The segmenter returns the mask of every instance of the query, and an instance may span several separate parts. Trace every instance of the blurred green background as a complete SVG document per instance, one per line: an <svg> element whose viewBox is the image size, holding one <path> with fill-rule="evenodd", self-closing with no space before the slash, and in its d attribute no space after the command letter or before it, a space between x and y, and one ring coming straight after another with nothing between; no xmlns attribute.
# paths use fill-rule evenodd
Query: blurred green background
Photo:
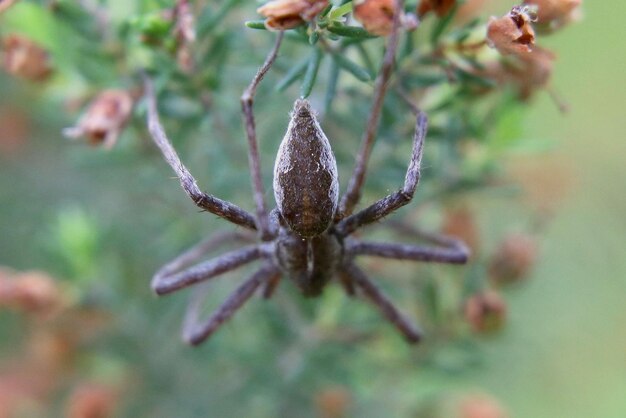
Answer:
<svg viewBox="0 0 626 418"><path fill-rule="evenodd" d="M368 323L359 324L351 312L370 312L355 302L348 302L338 289L330 289L321 300L305 301L287 288L268 304L255 300L210 342L194 350L181 343L178 336L187 295L156 299L149 292L150 275L162 264L208 231L223 229L224 223L202 214L189 205L151 144L125 145L109 153L66 142L59 131L70 123L37 102L37 88L2 80L2 102L34 109L28 141L19 152L4 152L0 159L0 264L20 270L41 269L69 282L89 280L89 295L77 295L110 312L109 323L90 338L78 361L79 372L122 389L119 417L219 417L319 416L320 393L347 393L350 417L414 416L423 401L446 393L487 392L499 400L513 417L626 418L626 176L623 105L626 98L626 48L622 40L626 2L584 2L584 20L541 42L559 53L552 84L569 106L569 112L561 115L547 94L539 94L528 112L522 137L556 142L544 155L513 155L504 163L530 188L556 184L547 193L562 196L541 237L541 256L526 285L506 292L510 314L505 329L498 335L477 341L479 359L473 367L456 367L455 352L443 352L438 367L417 367L420 347L408 347L374 314L365 313ZM221 196L251 208L242 136L213 141L211 149L198 142L179 143L201 184L224 192ZM478 211L486 244L496 241L500 233L526 221L513 200L483 199ZM0 353L2 365L17 357L33 323L14 314L0 312ZM326 340L315 332L339 317L345 326L380 331L381 338L363 344ZM64 416L62 402L42 413L34 408L23 416ZM224 113L238 120L236 97L223 98ZM209 300L213 307L232 287L217 285ZM243 80L257 64L250 63L240 72ZM457 275L455 268L445 268L445 275ZM220 280L234 282L241 272ZM260 123L261 133L275 128ZM271 155L276 143L270 143L266 155ZM142 126L130 126L142 136ZM288 110L288 101L275 106ZM207 126L204 134L212 133L215 126Z"/></svg>

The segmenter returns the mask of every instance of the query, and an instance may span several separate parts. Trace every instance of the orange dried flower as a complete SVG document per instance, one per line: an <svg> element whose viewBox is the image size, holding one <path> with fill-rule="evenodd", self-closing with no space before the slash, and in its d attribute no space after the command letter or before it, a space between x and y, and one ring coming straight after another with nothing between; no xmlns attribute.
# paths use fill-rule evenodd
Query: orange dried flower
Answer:
<svg viewBox="0 0 626 418"><path fill-rule="evenodd" d="M353 11L355 19L359 21L367 31L375 35L385 36L391 33L393 26L393 19L395 8L395 0L359 0L354 2L354 6Z"/></svg>
<svg viewBox="0 0 626 418"><path fill-rule="evenodd" d="M67 401L66 414L67 418L105 418L112 417L115 409L117 396L111 388L99 384L91 383L86 383L76 388L72 393Z"/></svg>
<svg viewBox="0 0 626 418"><path fill-rule="evenodd" d="M52 69L48 52L44 49L32 41L20 35L9 35L3 42L2 48L4 57L3 64L5 71L11 74L24 79L37 82L44 82L52 73Z"/></svg>
<svg viewBox="0 0 626 418"><path fill-rule="evenodd" d="M490 46L496 49L503 55L509 55L511 54L519 56L530 53L535 40L535 34L531 24L535 19L530 8L517 6L504 16L499 18L491 17L487 27L487 40Z"/></svg>
<svg viewBox="0 0 626 418"><path fill-rule="evenodd" d="M351 402L351 397L349 392L346 388L339 386L334 387L330 387L318 392L315 398L315 402L321 418L341 418L347 416L347 411Z"/></svg>
<svg viewBox="0 0 626 418"><path fill-rule="evenodd" d="M73 138L86 137L90 144L94 145L98 145L102 144L105 148L111 148L116 142L119 136L131 115L133 104L133 99L128 91L111 89L103 91L93 100L85 113L76 126L64 129L63 134L68 137Z"/></svg>
<svg viewBox="0 0 626 418"><path fill-rule="evenodd" d="M450 12L457 2L456 0L422 0L419 5L417 10L418 16L422 17L430 11L434 11L438 17L442 17L447 15Z"/></svg>
<svg viewBox="0 0 626 418"><path fill-rule="evenodd" d="M525 0L524 5L532 5L537 7L537 22L541 28L551 30L557 29L568 23L578 20L580 16L580 6L583 0Z"/></svg>
<svg viewBox="0 0 626 418"><path fill-rule="evenodd" d="M489 396L482 394L474 394L465 396L458 401L458 409L459 411L458 416L461 418L507 418L508 416L503 407L496 400Z"/></svg>
<svg viewBox="0 0 626 418"><path fill-rule="evenodd" d="M472 330L478 333L489 333L497 331L503 327L506 316L506 303L499 293L492 290L486 290L471 296L466 300L464 308L464 313L466 321L470 324Z"/></svg>
<svg viewBox="0 0 626 418"><path fill-rule="evenodd" d="M461 206L453 208L447 209L444 216L444 221L441 229L444 234L460 238L472 251L474 254L478 252L479 240L478 230L472 213L469 208Z"/></svg>
<svg viewBox="0 0 626 418"><path fill-rule="evenodd" d="M0 307L4 306L38 315L47 315L56 311L60 306L62 302L62 295L56 284L54 279L42 272L35 271L31 271L3 277L0 281Z"/></svg>
<svg viewBox="0 0 626 418"><path fill-rule="evenodd" d="M503 284L515 282L519 281L525 277L535 263L537 256L537 246L535 240L529 236L521 234L512 234L505 238L492 258L489 267L489 274L491 279L496 283Z"/></svg>
<svg viewBox="0 0 626 418"><path fill-rule="evenodd" d="M266 17L265 26L271 30L282 30L291 29L301 25L306 21L311 21L322 11L329 5L328 0L273 0L258 8L256 12Z"/></svg>

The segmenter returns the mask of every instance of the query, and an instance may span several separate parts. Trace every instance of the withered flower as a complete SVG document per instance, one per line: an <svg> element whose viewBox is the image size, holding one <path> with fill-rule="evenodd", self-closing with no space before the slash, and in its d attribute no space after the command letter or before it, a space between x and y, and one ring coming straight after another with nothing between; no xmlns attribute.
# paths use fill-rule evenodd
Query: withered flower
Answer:
<svg viewBox="0 0 626 418"><path fill-rule="evenodd" d="M62 304L62 295L54 279L42 272L34 271L13 274L0 277L0 307L6 307L22 311L36 315L47 316L57 311Z"/></svg>
<svg viewBox="0 0 626 418"><path fill-rule="evenodd" d="M457 2L457 0L421 0L421 1L417 9L418 16L422 17L426 14L431 11L435 12L438 17L442 17L447 15L450 12Z"/></svg>
<svg viewBox="0 0 626 418"><path fill-rule="evenodd" d="M395 0L358 0L354 2L353 12L355 19L359 21L367 31L375 35L384 36L391 34L393 26L393 19L395 8Z"/></svg>
<svg viewBox="0 0 626 418"><path fill-rule="evenodd" d="M489 275L493 282L500 284L505 284L519 281L526 277L531 268L535 263L537 256L537 245L534 239L527 235L519 234L512 234L505 238L498 248L491 260L489 268Z"/></svg>
<svg viewBox="0 0 626 418"><path fill-rule="evenodd" d="M459 238L472 250L472 253L477 253L479 245L479 235L473 214L469 208L465 206L460 206L446 209L443 224L441 230L443 234Z"/></svg>
<svg viewBox="0 0 626 418"><path fill-rule="evenodd" d="M128 91L112 89L103 91L91 102L86 112L79 121L76 126L64 129L63 134L70 138L74 138L85 137L91 145L102 145L109 150L116 142L119 136L131 115L133 104L133 99Z"/></svg>
<svg viewBox="0 0 626 418"><path fill-rule="evenodd" d="M505 302L500 294L492 290L485 290L471 296L466 300L464 308L464 315L466 320L469 324L474 332L481 333L491 333L500 330L505 323L507 307Z"/></svg>
<svg viewBox="0 0 626 418"><path fill-rule="evenodd" d="M458 400L458 414L459 418L507 418L508 415L500 403L491 397L481 393L467 395Z"/></svg>
<svg viewBox="0 0 626 418"><path fill-rule="evenodd" d="M537 23L539 28L544 30L551 31L559 28L571 22L578 20L581 14L579 6L580 6L583 0L525 0L524 5L532 5L537 7Z"/></svg>
<svg viewBox="0 0 626 418"><path fill-rule="evenodd" d="M348 390L341 386L333 386L331 387L325 388L317 393L315 397L315 403L317 407L319 417L324 418L341 418L347 416L347 412L351 403L351 396Z"/></svg>
<svg viewBox="0 0 626 418"><path fill-rule="evenodd" d="M305 22L313 20L316 16L328 6L328 0L272 0L257 9L258 13L266 17L265 26L271 30L282 30L291 29L301 25Z"/></svg>
<svg viewBox="0 0 626 418"><path fill-rule="evenodd" d="M18 77L32 81L39 82L45 81L52 74L52 68L48 52L44 49L32 41L22 36L13 34L5 38L2 45L3 53L3 68L9 73Z"/></svg>
<svg viewBox="0 0 626 418"><path fill-rule="evenodd" d="M515 6L504 16L499 18L491 17L487 27L487 40L490 46L496 49L503 55L516 55L520 56L531 52L535 41L535 32L531 25L535 18L530 7L526 6L523 7Z"/></svg>
<svg viewBox="0 0 626 418"><path fill-rule="evenodd" d="M109 387L96 383L84 383L73 390L67 402L66 409L66 417L71 418L104 418L113 417L114 412L117 402L117 394Z"/></svg>

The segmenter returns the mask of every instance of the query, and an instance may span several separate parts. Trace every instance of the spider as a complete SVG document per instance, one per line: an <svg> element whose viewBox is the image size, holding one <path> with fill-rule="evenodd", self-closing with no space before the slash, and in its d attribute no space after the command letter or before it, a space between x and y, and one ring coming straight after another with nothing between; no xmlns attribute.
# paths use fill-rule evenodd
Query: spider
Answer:
<svg viewBox="0 0 626 418"><path fill-rule="evenodd" d="M207 320L200 320L198 293L190 305L183 327L183 339L194 346L204 342L261 287L265 298L272 295L282 277L289 277L305 297L318 297L329 282L337 281L351 297L358 293L375 305L386 319L412 344L421 340L422 332L408 320L354 262L355 257L363 255L403 260L461 264L467 262L469 251L462 242L454 238L428 233L419 233L420 237L435 246L424 246L364 241L351 237L353 232L390 214L411 201L420 177L420 165L428 118L417 107L412 106L416 119L411 156L403 187L358 212L352 213L359 200L382 106L392 69L398 42L399 18L396 12L393 31L390 36L380 72L375 82L373 104L347 191L340 200L336 161L328 140L322 130L308 101L300 99L295 102L286 134L280 145L275 163L273 185L276 208L269 213L265 205L253 110L253 102L258 85L276 59L284 34L279 31L274 47L242 96L241 101L248 143L248 156L256 210L255 216L234 204L201 191L195 179L183 164L167 137L159 120L154 89L150 79L145 76L145 88L148 107L148 127L154 141L179 179L184 190L197 206L245 229L230 233L220 233L190 249L161 268L152 279L152 288L160 296L212 278L256 260L261 260L261 266L237 288ZM243 247L194 265L198 259L222 245L231 242L246 243Z"/></svg>

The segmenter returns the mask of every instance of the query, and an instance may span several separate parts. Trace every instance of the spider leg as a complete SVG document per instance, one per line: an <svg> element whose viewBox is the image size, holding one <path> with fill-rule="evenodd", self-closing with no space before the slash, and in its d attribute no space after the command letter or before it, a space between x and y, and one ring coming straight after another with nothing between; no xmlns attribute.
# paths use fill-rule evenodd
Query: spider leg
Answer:
<svg viewBox="0 0 626 418"><path fill-rule="evenodd" d="M275 45L268 55L264 63L242 95L241 100L242 112L243 112L248 142L248 157L256 207L256 214L259 226L260 234L263 239L269 239L270 236L268 215L264 199L264 191L261 174L260 162L253 109L254 99L257 88L259 84L274 62L277 57L284 33L280 31L277 37Z"/></svg>
<svg viewBox="0 0 626 418"><path fill-rule="evenodd" d="M356 158L356 164L348 185L346 192L342 198L338 210L338 214L337 218L341 219L351 214L361 196L361 190L364 184L368 161L374 142L377 131L382 107L387 89L388 82L392 73L398 43L400 24L400 16L404 8L404 1L400 0L396 0L392 31L389 37L387 46L380 72L376 78L373 97L373 104L367 121L366 128L362 138L360 148Z"/></svg>
<svg viewBox="0 0 626 418"><path fill-rule="evenodd" d="M159 148L165 159L177 175L184 190L197 206L205 210L223 218L233 223L252 230L256 230L256 225L254 216L234 204L203 192L199 188L195 179L184 165L168 139L159 119L155 94L152 81L147 77L144 77L145 91L147 102L147 118L148 128L154 142Z"/></svg>
<svg viewBox="0 0 626 418"><path fill-rule="evenodd" d="M384 317L395 326L398 330L406 339L409 343L416 343L420 341L422 336L422 331L409 321L368 277L362 270L353 263L349 262L342 267L341 273L347 280L351 280L355 286L359 288L367 299L376 306Z"/></svg>
<svg viewBox="0 0 626 418"><path fill-rule="evenodd" d="M394 211L410 202L413 196L420 179L420 169L424 140L426 133L428 124L426 115L422 112L416 109L417 113L416 123L412 149L411 159L407 170L403 187L399 190L379 200L368 207L358 212L343 219L337 224L336 228L342 235L347 235L354 231L362 226L372 223L386 216Z"/></svg>
<svg viewBox="0 0 626 418"><path fill-rule="evenodd" d="M225 273L259 258L264 254L258 245L250 245L239 249L228 252L210 260L196 265L176 273L172 266L179 264L177 259L169 263L156 273L152 280L151 287L159 295L164 295ZM188 253L184 253L182 257Z"/></svg>
<svg viewBox="0 0 626 418"><path fill-rule="evenodd" d="M351 239L346 241L346 253L351 256L366 255L403 260L409 260L429 262L456 264L463 264L467 262L469 257L470 251L462 241L455 238L437 234L428 234L427 236L419 234L421 237L437 245L437 247L429 247L407 244L370 242Z"/></svg>
<svg viewBox="0 0 626 418"><path fill-rule="evenodd" d="M232 317L235 312L252 296L257 288L265 282L274 281L276 276L279 276L279 270L273 265L268 263L254 273L230 295L228 299L203 323L199 322L201 294L196 295L189 307L183 328L183 339L190 344L197 345L203 342L210 336L225 322Z"/></svg>

